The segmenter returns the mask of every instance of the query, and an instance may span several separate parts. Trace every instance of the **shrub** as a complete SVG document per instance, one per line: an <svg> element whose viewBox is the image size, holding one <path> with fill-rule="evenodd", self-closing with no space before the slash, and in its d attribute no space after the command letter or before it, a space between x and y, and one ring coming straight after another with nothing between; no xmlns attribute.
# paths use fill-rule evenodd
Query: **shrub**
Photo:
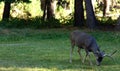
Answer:
<svg viewBox="0 0 120 71"><path fill-rule="evenodd" d="M54 19L47 20L45 21L41 19L43 18L37 17L35 18L25 19L13 18L8 21L1 21L0 24L1 27L10 28L32 28L36 29L41 28L57 28L61 27L61 25L59 21L60 20Z"/></svg>

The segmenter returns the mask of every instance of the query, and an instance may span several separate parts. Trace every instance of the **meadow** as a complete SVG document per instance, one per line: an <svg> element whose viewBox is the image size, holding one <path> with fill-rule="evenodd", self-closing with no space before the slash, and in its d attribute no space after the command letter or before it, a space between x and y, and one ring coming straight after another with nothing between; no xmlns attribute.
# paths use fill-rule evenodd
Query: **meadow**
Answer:
<svg viewBox="0 0 120 71"><path fill-rule="evenodd" d="M91 58L94 65L90 66L88 60L83 64L82 63L79 56L77 52L77 48L74 49L73 58L73 64L69 63L69 56L71 44L70 45L69 35L72 30L73 32L73 29L6 29L0 28L0 71L119 71L120 69L120 51L119 53L120 47L120 32L115 31L111 31L91 30L78 30L86 32L90 34L96 38L97 42L99 45L101 50L103 50L107 53L110 53L114 51L115 50L117 50L116 54L113 55L114 61L106 57L103 61L100 66L97 66L95 63L95 58L93 54L91 52ZM82 56L86 55L85 54L84 49L82 52Z"/></svg>

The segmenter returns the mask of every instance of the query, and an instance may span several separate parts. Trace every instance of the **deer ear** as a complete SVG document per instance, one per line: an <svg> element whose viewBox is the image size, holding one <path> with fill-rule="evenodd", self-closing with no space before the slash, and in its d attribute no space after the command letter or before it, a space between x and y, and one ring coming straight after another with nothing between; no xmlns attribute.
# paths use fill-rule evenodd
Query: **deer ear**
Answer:
<svg viewBox="0 0 120 71"><path fill-rule="evenodd" d="M106 51L102 51L101 53L103 58L106 54L105 53L105 52Z"/></svg>
<svg viewBox="0 0 120 71"><path fill-rule="evenodd" d="M98 51L95 53L99 54L101 52Z"/></svg>
<svg viewBox="0 0 120 71"><path fill-rule="evenodd" d="M98 57L100 52L96 51L98 52L94 53L96 56L97 57Z"/></svg>
<svg viewBox="0 0 120 71"><path fill-rule="evenodd" d="M101 52L97 51L95 51L97 52L93 54L97 54L97 55Z"/></svg>
<svg viewBox="0 0 120 71"><path fill-rule="evenodd" d="M104 57L105 52L101 51L97 51L97 55L100 57Z"/></svg>

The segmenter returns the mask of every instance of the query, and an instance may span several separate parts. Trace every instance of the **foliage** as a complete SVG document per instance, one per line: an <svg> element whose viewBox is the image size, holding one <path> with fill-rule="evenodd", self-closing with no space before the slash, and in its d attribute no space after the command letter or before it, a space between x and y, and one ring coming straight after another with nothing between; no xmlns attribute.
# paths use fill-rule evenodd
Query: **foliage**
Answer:
<svg viewBox="0 0 120 71"><path fill-rule="evenodd" d="M14 2L25 2L30 3L32 1L28 0L0 0L1 1L13 3Z"/></svg>
<svg viewBox="0 0 120 71"><path fill-rule="evenodd" d="M74 18L73 17L74 13L73 15L74 11L74 0L64 0L60 0L62 4L60 6L58 12L56 8L55 18L57 19L51 20L50 21L51 22L53 23L49 23L49 21L47 21L43 21L41 18L41 17L43 13L43 12L40 8L40 0L0 0L0 19L1 20L3 12L4 4L5 3L1 2L2 1L12 1L13 3L11 5L11 10L10 14L11 12L10 22L4 21L5 22L1 21L0 23L4 23L4 25L2 24L0 24L1 25L11 28L26 28L25 27L29 28L27 27L31 28L31 27L33 28L37 28L50 27L48 26L53 27L60 27L64 25L68 26L73 24L74 22L73 23ZM115 19L111 18L111 20L108 20L102 17L102 10L97 6L99 5L96 5L98 3L95 3L95 5L96 17L101 19L98 19L101 25L102 24L115 24L116 22L117 17L116 14L119 14L120 12L120 10L118 9L114 9L111 11L111 15L113 14L113 15L115 14L115 16L111 16L109 17L115 17ZM64 3L64 1L66 1L66 5L69 1L71 1L70 7L72 8L69 13L68 9L67 11L66 9L62 8ZM16 10L17 14L12 12L15 10ZM26 27L26 23L28 23L29 23L29 27L28 24ZM119 0L116 1L119 1L118 4L119 6L120 2L119 4L120 1ZM31 1L29 2L24 2L26 1ZM100 14L100 16L97 15ZM13 24L13 27L12 26Z"/></svg>
<svg viewBox="0 0 120 71"><path fill-rule="evenodd" d="M59 21L60 20L55 19L51 19L46 21L43 21L43 19L39 17L35 17L37 18L26 19L22 19L16 18L11 19L8 21L1 21L0 24L1 27L10 28L32 28L36 29L41 28L56 28L61 27L61 25Z"/></svg>
<svg viewBox="0 0 120 71"><path fill-rule="evenodd" d="M105 58L102 63L101 66L96 66L95 63L95 59L93 55L91 53L91 59L94 64L93 66L90 66L88 60L84 63L86 64L82 64L79 56L77 52L77 48L75 48L73 55L73 62L71 65L69 62L69 52L70 46L69 35L72 30L58 29L48 29L42 30L24 29L2 29L1 27L0 32L0 70L3 71L82 71L80 70L87 71L119 71L120 69L120 55L119 57L120 52L119 51L113 56L115 60L115 62L114 62L108 58ZM112 52L114 50L119 50L120 48L119 49L120 43L119 45L120 37L120 32L102 31L97 31L99 30L93 31L86 30L82 30L80 31L84 31L94 36L97 40L97 41L101 48L101 50L105 50L108 53ZM82 54L84 57L85 53L84 55L85 52L82 49Z"/></svg>
<svg viewBox="0 0 120 71"><path fill-rule="evenodd" d="M0 2L0 21L2 18L3 11L4 5L4 3L2 2Z"/></svg>
<svg viewBox="0 0 120 71"><path fill-rule="evenodd" d="M104 16L103 18L99 20L100 25L116 25L117 24L117 20L112 20L111 17L105 18Z"/></svg>
<svg viewBox="0 0 120 71"><path fill-rule="evenodd" d="M73 25L74 21L73 14L69 14L69 15L65 17L61 15L60 21L62 24L61 25L65 26L69 26Z"/></svg>
<svg viewBox="0 0 120 71"><path fill-rule="evenodd" d="M26 3L22 2L16 3L12 3L11 8L11 17L17 18L26 19L33 18L37 16L41 16L42 14L42 12L39 6L40 6L39 1L37 0L32 0L31 3ZM15 10L16 13L14 13Z"/></svg>

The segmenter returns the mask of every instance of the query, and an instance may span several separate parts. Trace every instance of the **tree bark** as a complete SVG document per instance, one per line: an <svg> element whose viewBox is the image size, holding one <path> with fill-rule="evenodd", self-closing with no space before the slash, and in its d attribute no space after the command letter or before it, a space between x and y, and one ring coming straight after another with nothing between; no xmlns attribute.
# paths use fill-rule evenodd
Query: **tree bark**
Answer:
<svg viewBox="0 0 120 71"><path fill-rule="evenodd" d="M104 5L103 8L103 16L107 16L105 15L109 14L110 10L110 6L111 0L103 0Z"/></svg>
<svg viewBox="0 0 120 71"><path fill-rule="evenodd" d="M42 19L45 20L46 18L47 5L47 0L41 0L41 5L42 3L41 9L43 10L43 14Z"/></svg>
<svg viewBox="0 0 120 71"><path fill-rule="evenodd" d="M83 4L83 0L75 0L75 7L74 20L74 26L79 26L79 27L83 26L84 22L84 13Z"/></svg>
<svg viewBox="0 0 120 71"><path fill-rule="evenodd" d="M41 2L40 6L41 10L43 10L44 12L46 0L40 0L40 4Z"/></svg>
<svg viewBox="0 0 120 71"><path fill-rule="evenodd" d="M42 4L42 8L41 8L43 11L43 20L47 20L46 19L48 20L52 18L54 18L54 12L55 8L54 10L54 4L52 0L41 0L41 3L44 3ZM43 2L42 2L42 1L43 1Z"/></svg>
<svg viewBox="0 0 120 71"><path fill-rule="evenodd" d="M91 0L85 0L86 13L86 18L87 16L86 23L87 27L93 29L98 25L96 24L98 24L94 13L92 4Z"/></svg>
<svg viewBox="0 0 120 71"><path fill-rule="evenodd" d="M47 0L47 18L48 20L52 18L54 18L54 8L52 4L53 1L51 0Z"/></svg>
<svg viewBox="0 0 120 71"><path fill-rule="evenodd" d="M3 16L2 20L9 19L10 13L10 9L11 3L9 2L5 2L4 9Z"/></svg>

